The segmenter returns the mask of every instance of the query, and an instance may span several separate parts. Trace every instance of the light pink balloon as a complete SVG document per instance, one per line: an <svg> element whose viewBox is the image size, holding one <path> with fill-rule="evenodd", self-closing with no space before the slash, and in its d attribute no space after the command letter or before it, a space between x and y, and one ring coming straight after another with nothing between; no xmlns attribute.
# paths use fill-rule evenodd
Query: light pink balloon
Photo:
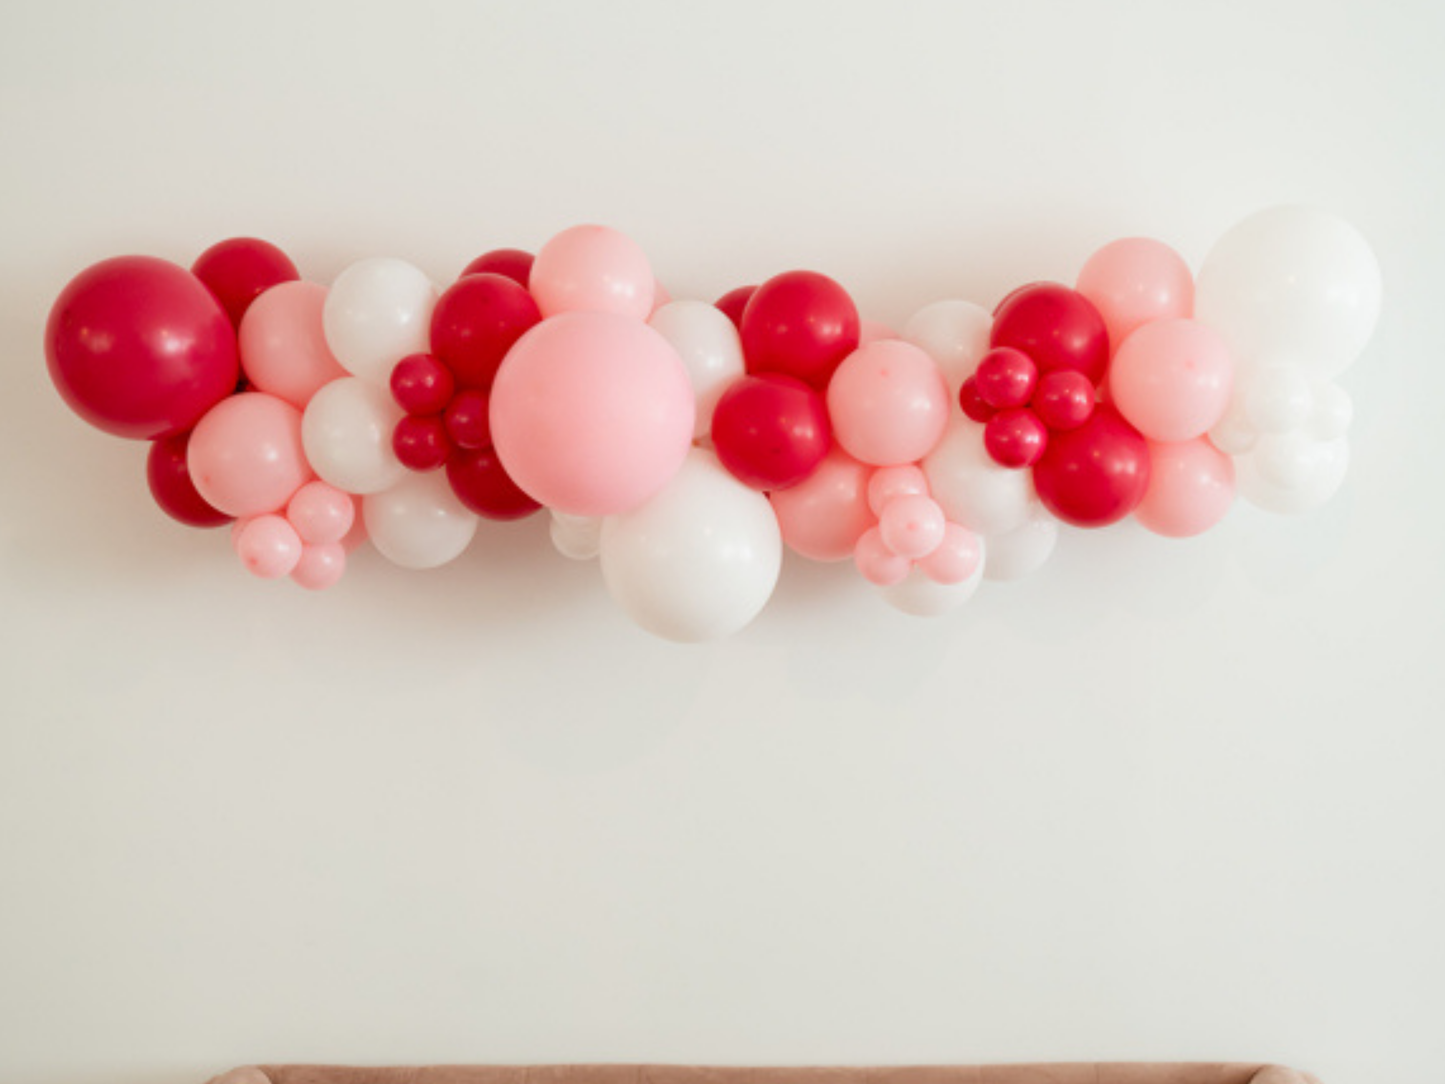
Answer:
<svg viewBox="0 0 1445 1084"><path fill-rule="evenodd" d="M203 417L192 432L187 451L188 468L198 492L214 507L237 518L281 510L297 489L314 477L304 454L301 437L302 412L283 400L261 392L247 392L222 400Z"/></svg>
<svg viewBox="0 0 1445 1084"><path fill-rule="evenodd" d="M887 504L895 498L903 496L929 496L928 480L921 468L915 465L880 468L874 471L868 482L868 505L875 515L881 515Z"/></svg>
<svg viewBox="0 0 1445 1084"><path fill-rule="evenodd" d="M648 259L639 245L617 230L596 225L580 225L560 232L544 244L533 262L528 286L544 317L571 311L611 312L645 321L654 308L656 284Z"/></svg>
<svg viewBox="0 0 1445 1084"><path fill-rule="evenodd" d="M290 574L293 581L305 589L317 591L329 588L342 578L346 565L346 551L340 543L306 544L296 565Z"/></svg>
<svg viewBox="0 0 1445 1084"><path fill-rule="evenodd" d="M912 566L911 561L896 554L886 545L878 527L868 529L859 539L854 554L856 567L869 582L881 587L893 586L906 578Z"/></svg>
<svg viewBox="0 0 1445 1084"><path fill-rule="evenodd" d="M785 543L800 555L816 561L840 561L852 557L859 539L877 520L868 503L870 468L835 446L814 471L801 483L769 494Z"/></svg>
<svg viewBox="0 0 1445 1084"><path fill-rule="evenodd" d="M499 370L491 395L491 435L503 466L517 485L541 504L572 515L599 516L629 511L659 492L680 468L691 446L696 400L685 365L667 339L645 323L609 312L568 312L546 320L526 333L512 348Z"/></svg>
<svg viewBox="0 0 1445 1084"><path fill-rule="evenodd" d="M948 523L945 528L943 540L934 551L918 562L918 567L930 579L939 584L948 585L961 583L973 576L982 557L978 536L968 529L956 523Z"/></svg>
<svg viewBox="0 0 1445 1084"><path fill-rule="evenodd" d="M303 486L291 498L285 515L305 543L312 544L340 543L351 530L356 518L356 506L351 495L318 479Z"/></svg>
<svg viewBox="0 0 1445 1084"><path fill-rule="evenodd" d="M920 495L902 495L890 500L880 513L879 530L884 543L892 552L910 560L918 560L932 553L944 540L946 524L945 516L938 504L929 497Z"/></svg>
<svg viewBox="0 0 1445 1084"><path fill-rule="evenodd" d="M1160 241L1147 238L1126 238L1109 243L1092 255L1079 274L1077 288L1099 311L1104 318L1111 346L1116 349L1137 328L1150 322L1191 317L1193 308L1193 281L1188 265L1178 253Z"/></svg>
<svg viewBox="0 0 1445 1084"><path fill-rule="evenodd" d="M883 340L896 339L900 337L894 330L884 323L867 319L861 319L859 340L860 345Z"/></svg>
<svg viewBox="0 0 1445 1084"><path fill-rule="evenodd" d="M879 340L859 347L838 366L828 387L827 402L835 437L850 454L863 462L881 466L904 465L922 459L942 437L948 418L949 396L946 382L936 363L921 348L900 340Z"/></svg>
<svg viewBox="0 0 1445 1084"><path fill-rule="evenodd" d="M1184 442L1172 443L1149 442L1151 464L1149 487L1135 514L1141 524L1155 533L1169 537L1183 538L1199 534L1218 523L1231 507L1235 496L1235 468L1232 458L1220 451L1205 437Z"/></svg>
<svg viewBox="0 0 1445 1084"><path fill-rule="evenodd" d="M344 551L349 554L355 551L369 540L369 535L362 515L357 514L351 527L347 534L342 538L340 543Z"/></svg>
<svg viewBox="0 0 1445 1084"><path fill-rule="evenodd" d="M239 346L244 372L255 387L303 409L317 390L332 380L348 375L332 354L323 332L322 313L328 289L316 283L297 281L279 284L263 292L248 308L239 328Z"/></svg>
<svg viewBox="0 0 1445 1084"><path fill-rule="evenodd" d="M1187 441L1202 435L1219 422L1228 406L1233 383L1233 360L1224 339L1211 328L1186 318L1146 324L1129 336L1117 350L1109 371L1109 394L1124 417L1148 439L1165 442Z"/></svg>
<svg viewBox="0 0 1445 1084"><path fill-rule="evenodd" d="M267 579L276 579L290 574L296 567L302 556L303 544L293 527L281 515L267 514L251 518L234 537L235 549L243 565L256 576Z"/></svg>
<svg viewBox="0 0 1445 1084"><path fill-rule="evenodd" d="M670 293L661 282L654 281L654 290L651 308L648 319L656 315L657 311L673 300Z"/></svg>

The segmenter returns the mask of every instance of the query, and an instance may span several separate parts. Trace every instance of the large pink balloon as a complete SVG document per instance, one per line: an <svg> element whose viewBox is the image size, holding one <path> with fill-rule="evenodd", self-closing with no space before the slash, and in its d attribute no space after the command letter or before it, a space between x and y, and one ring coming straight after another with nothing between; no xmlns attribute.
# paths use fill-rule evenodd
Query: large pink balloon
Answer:
<svg viewBox="0 0 1445 1084"><path fill-rule="evenodd" d="M314 477L304 454L301 434L302 412L283 400L261 392L248 392L225 399L204 416L193 430L188 449L188 467L197 490L213 507L236 517L254 516L281 510L297 490Z"/></svg>
<svg viewBox="0 0 1445 1084"><path fill-rule="evenodd" d="M629 511L659 492L680 468L692 442L696 399L683 361L665 337L641 321L609 312L566 312L532 328L512 348L499 370L491 395L490 418L493 443L508 474L534 501L573 515L598 516Z"/></svg>
<svg viewBox="0 0 1445 1084"><path fill-rule="evenodd" d="M1144 324L1119 346L1110 368L1109 387L1112 400L1124 417L1148 439L1164 442L1178 442L1200 437L1220 421L1229 404L1233 381L1233 359L1224 339L1211 328L1187 318Z"/></svg>
<svg viewBox="0 0 1445 1084"><path fill-rule="evenodd" d="M802 556L819 561L841 561L852 557L860 537L878 521L867 500L872 469L835 446L808 478L794 486L769 494L785 543Z"/></svg>
<svg viewBox="0 0 1445 1084"><path fill-rule="evenodd" d="M1108 331L1109 341L1117 347L1137 328L1150 322L1191 317L1193 307L1193 280L1187 264L1179 254L1162 242L1147 238L1125 238L1109 243L1092 255L1081 270L1076 289L1093 303L1103 317Z"/></svg>
<svg viewBox="0 0 1445 1084"><path fill-rule="evenodd" d="M613 228L595 225L577 225L554 236L539 250L531 269L529 287L544 317L568 311L606 311L646 320L654 308L656 285L647 256L633 240Z"/></svg>
<svg viewBox="0 0 1445 1084"><path fill-rule="evenodd" d="M272 286L251 303L240 323L239 339L242 367L255 388L276 396L303 410L313 394L328 382L348 375L333 355L325 339L322 320L327 288L313 282L295 281Z"/></svg>
<svg viewBox="0 0 1445 1084"><path fill-rule="evenodd" d="M1134 514L1146 528L1160 535L1179 538L1197 535L1218 523L1230 508L1235 497L1235 470L1233 460L1214 446L1207 438L1201 437L1187 442L1169 443L1149 442L1151 466L1149 485Z"/></svg>
<svg viewBox="0 0 1445 1084"><path fill-rule="evenodd" d="M903 465L922 459L942 437L948 418L950 398L943 374L931 357L919 347L901 340L876 340L859 347L838 366L828 386L827 402L836 440L856 459L879 466Z"/></svg>

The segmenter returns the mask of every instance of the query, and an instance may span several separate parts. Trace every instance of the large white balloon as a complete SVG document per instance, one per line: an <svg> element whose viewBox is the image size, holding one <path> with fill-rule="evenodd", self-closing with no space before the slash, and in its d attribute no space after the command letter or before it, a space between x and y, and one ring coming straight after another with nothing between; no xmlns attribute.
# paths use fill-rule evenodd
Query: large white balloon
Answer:
<svg viewBox="0 0 1445 1084"><path fill-rule="evenodd" d="M392 258L369 258L351 265L338 276L326 297L323 309L323 327L326 341L338 362L351 374L384 386L389 382L392 369L404 356L429 350L430 323L438 292L424 272L407 262Z"/></svg>
<svg viewBox="0 0 1445 1084"><path fill-rule="evenodd" d="M1379 313L1382 287L1379 265L1367 242L1349 223L1327 212L1307 207L1285 206L1259 212L1233 227L1215 245L1200 268L1195 287L1195 318L1220 330L1233 349L1238 363L1246 369L1269 360L1289 359L1307 367L1316 376L1335 376L1355 360L1370 338Z"/></svg>
<svg viewBox="0 0 1445 1084"><path fill-rule="evenodd" d="M384 492L367 495L362 502L363 517L370 539L383 556L394 563L409 569L427 569L446 564L460 555L470 543L476 531L479 517L464 506L453 491L443 470L422 473L410 472L397 484Z"/></svg>
<svg viewBox="0 0 1445 1084"><path fill-rule="evenodd" d="M1253 504L1268 511L1286 514L1298 514L1316 509L1328 501L1340 487L1347 472L1349 457L1349 442L1343 438L1327 441L1314 441L1302 432L1279 436L1263 436L1248 454L1236 458L1237 491Z"/></svg>
<svg viewBox="0 0 1445 1084"><path fill-rule="evenodd" d="M385 389L355 377L342 377L321 387L307 404L302 423L303 448L313 469L325 482L353 494L375 493L392 487L405 475L406 469L395 456L392 443L393 429L403 413Z"/></svg>
<svg viewBox="0 0 1445 1084"><path fill-rule="evenodd" d="M942 506L948 519L983 535L1005 534L1027 522L1034 499L1031 471L1002 468L989 456L983 441L983 426L958 414L953 417L944 436L922 463L934 499Z"/></svg>
<svg viewBox="0 0 1445 1084"><path fill-rule="evenodd" d="M600 554L603 576L610 593L639 625L651 632L675 641L696 642L725 636L746 626L762 609L773 593L781 568L782 542L777 520L766 497L735 480L710 452L693 448L680 471L660 494L633 512L607 517L603 522Z"/></svg>
<svg viewBox="0 0 1445 1084"><path fill-rule="evenodd" d="M960 300L942 300L930 304L917 311L906 323L901 337L926 351L942 370L953 398L957 398L963 382L974 373L981 358L988 351L992 317L987 310L971 302Z"/></svg>
<svg viewBox="0 0 1445 1084"><path fill-rule="evenodd" d="M1032 574L1045 564L1054 551L1059 537L1059 523L1041 504L1035 503L1027 520L1020 526L1009 532L988 537L988 557L984 571L985 578L996 581L1016 580Z"/></svg>
<svg viewBox="0 0 1445 1084"><path fill-rule="evenodd" d="M984 576L984 571L991 557L985 539L979 539L983 551L982 558L973 574L956 584L940 584L927 577L916 565L900 583L879 589L885 601L894 608L911 616L932 617L943 616L959 608L973 596Z"/></svg>
<svg viewBox="0 0 1445 1084"><path fill-rule="evenodd" d="M695 392L697 408L694 437L699 438L709 434L716 403L729 384L744 374L744 359L739 335L730 318L710 303L694 300L678 300L665 304L652 314L648 322L670 342L683 362Z"/></svg>

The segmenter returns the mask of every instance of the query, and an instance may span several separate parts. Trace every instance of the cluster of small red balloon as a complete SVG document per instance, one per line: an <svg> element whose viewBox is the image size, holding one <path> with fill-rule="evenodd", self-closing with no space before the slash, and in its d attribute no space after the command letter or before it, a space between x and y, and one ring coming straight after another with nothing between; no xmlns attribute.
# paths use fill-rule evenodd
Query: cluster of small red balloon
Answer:
<svg viewBox="0 0 1445 1084"><path fill-rule="evenodd" d="M190 270L150 256L108 259L78 274L55 302L45 336L50 373L65 400L88 422L121 437L153 441L147 471L154 500L176 520L199 528L231 523L233 547L251 572L320 590L342 577L348 552L368 539L392 563L419 570L449 563L470 545L480 517L512 521L547 508L555 548L573 559L599 557L606 588L642 627L678 641L708 640L743 628L773 595L785 545L810 560L851 560L892 606L912 614L947 613L971 596L982 579L1013 580L1043 565L1065 524L1098 528L1131 516L1161 536L1192 537L1220 522L1240 491L1258 506L1289 513L1318 506L1340 486L1347 463L1350 401L1333 379L1364 350L1379 312L1380 272L1368 245L1348 223L1321 211L1285 206L1247 218L1215 245L1195 278L1176 251L1141 237L1109 243L1087 260L1074 286L1038 282L1013 291L991 312L961 299L925 305L898 332L864 319L840 284L814 271L790 271L710 302L667 299L640 247L616 230L587 225L560 232L533 256L511 248L485 253L444 290L401 259L366 259L346 268L329 288L302 280L286 254L262 240L232 239L205 251Z"/></svg>

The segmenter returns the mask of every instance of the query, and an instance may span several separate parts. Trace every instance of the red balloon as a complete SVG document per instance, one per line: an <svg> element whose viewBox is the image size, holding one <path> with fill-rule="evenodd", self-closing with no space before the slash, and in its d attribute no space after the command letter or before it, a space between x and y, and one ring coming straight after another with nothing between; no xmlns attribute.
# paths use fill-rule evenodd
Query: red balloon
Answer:
<svg viewBox="0 0 1445 1084"><path fill-rule="evenodd" d="M1080 293L1060 284L1043 282L1032 284L1014 291L996 309L990 338L990 347L1012 347L1029 356L1041 374L1061 369L1078 370L1097 385L1103 380L1109 358L1109 343L1106 326L1097 309Z"/></svg>
<svg viewBox="0 0 1445 1084"><path fill-rule="evenodd" d="M1034 484L1043 503L1058 518L1079 527L1103 527L1128 516L1141 502L1148 488L1151 464L1146 440L1111 406L1100 406L1081 427L1051 434L1046 450L1034 469Z"/></svg>
<svg viewBox="0 0 1445 1084"><path fill-rule="evenodd" d="M859 346L860 320L854 301L837 282L821 274L808 271L791 271L776 276L758 287L746 304L739 329L748 373L777 372L795 377L823 391L837 366Z"/></svg>
<svg viewBox="0 0 1445 1084"><path fill-rule="evenodd" d="M722 296L713 305L727 315L736 328L741 329L742 314L748 302L758 287L754 285L736 287Z"/></svg>
<svg viewBox="0 0 1445 1084"><path fill-rule="evenodd" d="M530 275L534 257L531 253L517 249L504 248L490 251L475 259L464 268L459 278L474 274L487 273L499 275L509 278L525 289L529 287Z"/></svg>
<svg viewBox="0 0 1445 1084"><path fill-rule="evenodd" d="M487 393L469 389L459 393L445 410L444 423L451 442L458 448L473 450L492 446L490 427L490 398Z"/></svg>
<svg viewBox="0 0 1445 1084"><path fill-rule="evenodd" d="M462 277L442 294L434 309L430 331L432 352L449 367L461 387L489 390L505 355L522 335L542 319L533 297L513 279L492 273L477 273Z"/></svg>
<svg viewBox="0 0 1445 1084"><path fill-rule="evenodd" d="M213 293L226 311L233 325L238 328L245 312L257 296L274 285L300 279L299 271L287 255L277 247L263 240L242 237L225 240L209 248L198 257L191 270Z"/></svg>
<svg viewBox="0 0 1445 1084"><path fill-rule="evenodd" d="M780 490L798 483L813 473L828 452L832 442L827 407L821 395L800 380L780 374L770 373L740 377L720 397L712 419L711 435L720 462L745 485L761 490Z"/></svg>
<svg viewBox="0 0 1445 1084"><path fill-rule="evenodd" d="M393 450L403 465L414 471L423 472L437 469L446 463L451 452L451 446L442 418L436 415L406 415L397 422L393 431Z"/></svg>
<svg viewBox="0 0 1445 1084"><path fill-rule="evenodd" d="M108 259L81 272L64 289L52 307L46 329L46 351L50 376L64 399L83 419L106 432L132 439L154 439L190 429L215 404L234 392L240 373L235 331L220 304L196 276L173 263L143 255Z"/></svg>
<svg viewBox="0 0 1445 1084"><path fill-rule="evenodd" d="M991 458L1002 467L1018 469L1033 466L1044 453L1049 437L1048 430L1032 411L1026 408L1016 407L1000 411L987 421L984 434L985 447Z"/></svg>
<svg viewBox="0 0 1445 1084"><path fill-rule="evenodd" d="M1056 370L1044 375L1039 381L1031 402L1032 409L1050 430L1065 430L1075 428L1088 420L1096 405L1096 393L1094 385L1080 372L1069 370Z"/></svg>
<svg viewBox="0 0 1445 1084"><path fill-rule="evenodd" d="M542 506L520 489L507 473L493 448L458 451L449 459L446 467L448 480L459 500L467 507L481 516L496 520L517 520L535 512Z"/></svg>
<svg viewBox="0 0 1445 1084"><path fill-rule="evenodd" d="M972 378L978 395L988 406L1000 410L1026 406L1033 394L1038 378L1038 369L1027 355L1015 349L1004 347L988 351L980 361Z"/></svg>
<svg viewBox="0 0 1445 1084"><path fill-rule="evenodd" d="M983 399L979 392L975 377L971 376L964 380L960 388L959 397L959 402L961 409L966 416L975 422L986 423L995 414L995 409Z"/></svg>
<svg viewBox="0 0 1445 1084"><path fill-rule="evenodd" d="M390 388L393 398L400 407L409 414L439 414L446 410L455 393L455 380L450 370L436 358L427 354L413 354L404 358L395 365L390 378Z"/></svg>
<svg viewBox="0 0 1445 1084"><path fill-rule="evenodd" d="M159 439L152 444L147 459L147 481L154 500L165 513L182 524L200 528L216 527L232 522L233 517L214 508L198 493L190 474L186 456L191 434L187 431Z"/></svg>

